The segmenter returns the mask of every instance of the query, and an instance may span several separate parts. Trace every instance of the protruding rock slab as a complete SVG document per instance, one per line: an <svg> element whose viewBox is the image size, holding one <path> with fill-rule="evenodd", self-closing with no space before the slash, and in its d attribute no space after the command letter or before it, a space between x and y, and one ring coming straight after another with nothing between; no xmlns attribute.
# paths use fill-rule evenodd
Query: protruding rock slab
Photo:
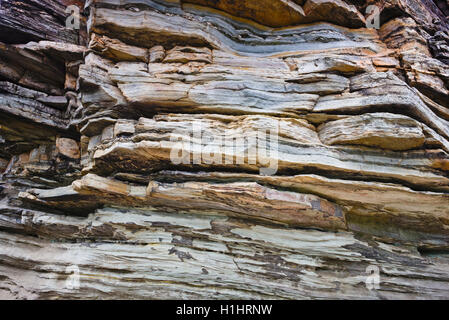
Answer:
<svg viewBox="0 0 449 320"><path fill-rule="evenodd" d="M392 150L405 150L417 148L423 145L425 138L421 124L415 120L405 116L386 113L371 113L363 115L348 117L349 118L329 122L320 126L318 129L319 136L322 142L329 145L344 144L369 146Z"/></svg>
<svg viewBox="0 0 449 320"><path fill-rule="evenodd" d="M148 62L148 50L143 48L128 45L118 40L110 38L106 36L99 36L93 33L89 44L89 48L97 52L101 55L109 59L117 61L135 61Z"/></svg>
<svg viewBox="0 0 449 320"><path fill-rule="evenodd" d="M193 10L188 13L165 7L164 9L169 15L153 10L144 10L134 11L121 9L117 10L101 7L101 1L96 1L95 17L92 21L91 31L100 34L104 34L132 45L138 45L144 43L147 48L157 45L170 46L176 45L207 46L248 56L266 56L286 54L294 52L304 52L312 50L351 49L357 48L373 52L381 52L386 48L378 39L377 33L370 30L363 30L349 29L325 23L292 27L288 33L285 29L269 29L259 26L252 26L245 23L245 31L229 17L219 14L214 15L205 20L202 11ZM163 6L159 5L157 10L161 10ZM291 0L281 0L285 2Z"/></svg>
<svg viewBox="0 0 449 320"><path fill-rule="evenodd" d="M424 187L428 190L437 191L449 190L449 180L445 175L445 165L448 161L448 154L442 150L431 152L420 150L405 152L378 150L374 149L367 151L348 146L329 146L321 143L313 126L303 120L262 116L225 116L203 115L178 115L157 116L152 119L141 118L135 126L135 133L118 139L102 141L101 136L92 137L90 154L93 165L84 171L105 174L110 174L114 172L149 173L168 168L203 170L237 170L241 172L261 172L265 169L273 169L272 174L278 174L313 170L333 175L338 174L369 177L379 181L402 182L408 185ZM415 123L410 118L409 123ZM428 170L433 166L435 170Z"/></svg>
<svg viewBox="0 0 449 320"><path fill-rule="evenodd" d="M449 230L449 194L413 190L398 184L335 179L331 179L318 175L268 176L240 173L212 172L203 172L195 173L175 171L164 171L153 175L141 177L137 182L142 183L151 179L156 179L180 182L197 181L221 181L225 183L235 181L255 182L278 189L283 189L320 196L349 210L345 217L349 230L363 231L387 239L396 239L404 241L415 241L420 242L422 246L435 246L439 244L444 246L449 243L444 239ZM118 178L131 181L140 177L132 174L117 174ZM366 225L352 223L358 221L363 218Z"/></svg>
<svg viewBox="0 0 449 320"><path fill-rule="evenodd" d="M377 73L365 73L351 78L351 92L345 92L341 94L324 96L319 99L313 110L315 112L341 113L352 114L368 113L374 111L393 112L401 114L405 114L429 126L447 139L449 138L449 122L437 116L435 112L425 104L416 90L410 87L391 72L379 72Z"/></svg>
<svg viewBox="0 0 449 320"><path fill-rule="evenodd" d="M256 183L235 183L219 184L194 182L179 184L170 184L151 181L146 189L141 187L134 187L118 181L104 178L93 174L89 174L71 184L73 189L82 195L94 195L104 203L121 205L150 206L163 210L183 212L204 212L209 214L213 212L249 219L253 219L296 226L311 227L335 230L340 229L346 229L343 209L339 206L324 199L313 195L282 191L262 186Z"/></svg>
<svg viewBox="0 0 449 320"><path fill-rule="evenodd" d="M75 140L66 138L59 138L57 139L56 140L56 147L58 152L63 155L69 158L75 159L79 159L80 157L80 149L78 144Z"/></svg>
<svg viewBox="0 0 449 320"><path fill-rule="evenodd" d="M316 21L330 21L340 25L356 28L365 26L365 19L363 15L359 12L355 6L349 4L345 1L341 0L306 0L303 9L306 16L312 17Z"/></svg>
<svg viewBox="0 0 449 320"><path fill-rule="evenodd" d="M305 15L303 9L293 0L242 0L238 1L228 0L185 0L184 3L190 3L215 8L233 15L255 21L263 25L273 27L281 27L295 25L305 21Z"/></svg>

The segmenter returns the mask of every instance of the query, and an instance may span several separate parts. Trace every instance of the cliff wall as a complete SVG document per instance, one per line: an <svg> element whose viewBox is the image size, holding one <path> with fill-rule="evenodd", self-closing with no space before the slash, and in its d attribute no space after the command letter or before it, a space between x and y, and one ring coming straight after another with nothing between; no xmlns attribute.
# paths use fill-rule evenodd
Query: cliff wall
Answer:
<svg viewBox="0 0 449 320"><path fill-rule="evenodd" d="M64 0L2 0L0 12L0 297L11 299L87 298L204 299L358 299L449 298L449 2L445 0L105 0L73 1ZM68 281L76 274L79 284Z"/></svg>

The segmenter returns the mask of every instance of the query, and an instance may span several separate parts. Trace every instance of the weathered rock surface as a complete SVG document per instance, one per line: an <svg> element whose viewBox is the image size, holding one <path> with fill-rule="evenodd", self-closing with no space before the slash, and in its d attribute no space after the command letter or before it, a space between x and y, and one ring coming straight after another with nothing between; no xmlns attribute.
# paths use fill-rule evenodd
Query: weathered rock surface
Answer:
<svg viewBox="0 0 449 320"><path fill-rule="evenodd" d="M2 0L0 14L0 298L17 299L74 298L219 299L361 299L449 299L449 5L446 1L412 0L368 1L336 0L174 0L18 1ZM79 6L80 30L67 28L65 24L69 4ZM367 28L372 18L366 8L374 3L380 10L380 29ZM379 270L379 288L370 291L365 283L372 269ZM66 285L75 269L80 273L80 288Z"/></svg>
<svg viewBox="0 0 449 320"><path fill-rule="evenodd" d="M329 145L347 144L354 145L361 145L393 150L408 150L421 147L425 141L425 136L420 123L405 116L385 113L369 113L359 116L351 116L344 119L328 122L320 126L318 129L320 140Z"/></svg>

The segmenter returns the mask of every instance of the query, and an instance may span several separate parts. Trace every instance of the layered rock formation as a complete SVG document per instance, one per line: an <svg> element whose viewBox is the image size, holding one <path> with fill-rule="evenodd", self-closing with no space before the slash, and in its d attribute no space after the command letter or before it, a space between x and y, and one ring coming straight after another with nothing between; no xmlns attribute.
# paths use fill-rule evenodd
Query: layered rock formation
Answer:
<svg viewBox="0 0 449 320"><path fill-rule="evenodd" d="M2 0L0 14L0 297L16 299L69 298L226 299L307 299L311 298L356 299L449 298L449 3L445 0L367 0L108 0L80 1L58 0L33 1ZM370 5L378 6L380 29L366 27L373 17ZM80 29L67 28L66 17L79 20ZM79 285L66 285L76 269ZM368 286L373 271L380 285ZM79 7L79 15L65 9L71 5ZM268 140L259 132L271 132Z"/></svg>

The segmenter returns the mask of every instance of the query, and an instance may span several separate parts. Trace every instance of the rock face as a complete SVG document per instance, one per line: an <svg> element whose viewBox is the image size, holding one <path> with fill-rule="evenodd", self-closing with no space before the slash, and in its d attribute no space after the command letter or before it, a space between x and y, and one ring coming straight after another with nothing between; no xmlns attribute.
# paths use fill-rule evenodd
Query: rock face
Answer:
<svg viewBox="0 0 449 320"><path fill-rule="evenodd" d="M100 0L80 1L58 0L33 1L2 0L0 14L0 298L15 299L75 298L226 299L358 299L449 298L449 20L448 1L414 0L367 1L351 0ZM378 6L379 29L369 28L369 22L377 17L369 5ZM79 29L68 28L65 18L79 20Z"/></svg>

